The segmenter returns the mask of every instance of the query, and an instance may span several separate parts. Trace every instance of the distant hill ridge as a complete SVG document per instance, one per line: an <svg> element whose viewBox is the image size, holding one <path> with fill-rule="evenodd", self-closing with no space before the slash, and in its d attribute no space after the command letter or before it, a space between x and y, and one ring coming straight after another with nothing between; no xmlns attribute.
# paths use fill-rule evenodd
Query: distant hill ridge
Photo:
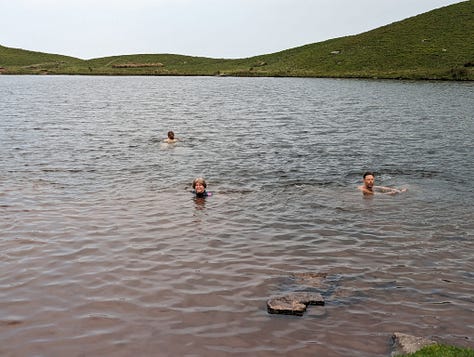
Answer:
<svg viewBox="0 0 474 357"><path fill-rule="evenodd" d="M208 75L233 76L333 77L432 79L457 80L474 80L474 1L465 1L444 7L375 29L361 34L333 39L269 54L240 59L219 59L169 54L142 54L107 57L87 60L56 54L37 52L0 46L0 74L64 74L129 75Z"/></svg>

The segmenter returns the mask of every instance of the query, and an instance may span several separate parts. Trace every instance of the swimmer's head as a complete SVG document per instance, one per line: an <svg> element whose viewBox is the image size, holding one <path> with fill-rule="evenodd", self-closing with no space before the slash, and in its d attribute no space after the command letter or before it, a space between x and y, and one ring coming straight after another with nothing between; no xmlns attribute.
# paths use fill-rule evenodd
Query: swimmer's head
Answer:
<svg viewBox="0 0 474 357"><path fill-rule="evenodd" d="M366 172L365 172L363 176L363 180L364 184L367 189L372 189L372 188L374 184L374 173L368 171Z"/></svg>
<svg viewBox="0 0 474 357"><path fill-rule="evenodd" d="M169 131L167 134L168 138L172 140L174 139L174 133L173 131Z"/></svg>
<svg viewBox="0 0 474 357"><path fill-rule="evenodd" d="M207 187L206 180L205 182L204 178L200 177L195 179L194 178L192 185L193 189L197 188L196 187L196 185L201 185L205 188Z"/></svg>

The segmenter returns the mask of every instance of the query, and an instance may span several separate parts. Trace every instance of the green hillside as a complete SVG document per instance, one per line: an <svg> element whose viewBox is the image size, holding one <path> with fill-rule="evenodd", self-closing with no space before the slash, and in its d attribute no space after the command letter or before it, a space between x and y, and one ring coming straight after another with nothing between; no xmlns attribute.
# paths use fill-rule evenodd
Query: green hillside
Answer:
<svg viewBox="0 0 474 357"><path fill-rule="evenodd" d="M62 65L81 65L83 61L79 59L67 56L25 50L6 47L0 45L0 66L3 68L13 68L17 69L22 68L33 68L36 66L44 68L55 67Z"/></svg>
<svg viewBox="0 0 474 357"><path fill-rule="evenodd" d="M426 13L358 35L334 39L289 50L261 58L269 64L268 69L285 71L299 75L303 75L307 72L313 75L371 77L375 76L393 78L401 77L410 78L452 78L459 79L469 77L473 79L472 67L474 63L474 1L467 1Z"/></svg>
<svg viewBox="0 0 474 357"><path fill-rule="evenodd" d="M474 80L474 1L465 1L460 3L441 8L357 35L338 38L290 49L275 53L241 59L217 59L168 54L146 54L109 57L86 60L70 57L16 49L0 46L0 73L13 74L81 74L114 75L199 75L336 77L432 79Z"/></svg>

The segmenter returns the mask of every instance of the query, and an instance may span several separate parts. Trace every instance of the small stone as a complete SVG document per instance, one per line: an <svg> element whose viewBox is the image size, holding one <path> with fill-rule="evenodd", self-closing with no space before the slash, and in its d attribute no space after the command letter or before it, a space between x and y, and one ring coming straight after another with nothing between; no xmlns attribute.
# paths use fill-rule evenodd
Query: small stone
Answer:
<svg viewBox="0 0 474 357"><path fill-rule="evenodd" d="M273 298L267 301L267 309L269 313L274 314L282 314L302 316L306 309L308 305L324 305L324 299L319 293L297 292L295 293L291 293L287 295Z"/></svg>
<svg viewBox="0 0 474 357"><path fill-rule="evenodd" d="M407 354L414 353L419 350L429 345L436 344L436 342L422 337L418 337L398 332L395 332L392 337L392 348L391 357L402 356Z"/></svg>

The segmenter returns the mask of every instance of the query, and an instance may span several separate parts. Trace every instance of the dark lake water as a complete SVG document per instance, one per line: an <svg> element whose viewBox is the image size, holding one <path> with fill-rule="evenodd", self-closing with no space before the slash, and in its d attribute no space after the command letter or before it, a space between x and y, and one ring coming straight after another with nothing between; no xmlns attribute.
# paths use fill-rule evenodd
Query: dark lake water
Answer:
<svg viewBox="0 0 474 357"><path fill-rule="evenodd" d="M5 356L348 356L388 356L391 333L402 332L431 338L443 343L473 347L474 271L474 146L474 83L263 78L157 77L0 76L0 355ZM298 291L321 292L327 305L310 307L302 317L270 315L265 307L268 298ZM364 198L357 189L365 170L376 171L376 184L409 188L405 194ZM213 196L196 202L190 192L192 179L203 175ZM327 273L322 284L298 278L299 273ZM182 140L174 146L162 142L170 129Z"/></svg>

